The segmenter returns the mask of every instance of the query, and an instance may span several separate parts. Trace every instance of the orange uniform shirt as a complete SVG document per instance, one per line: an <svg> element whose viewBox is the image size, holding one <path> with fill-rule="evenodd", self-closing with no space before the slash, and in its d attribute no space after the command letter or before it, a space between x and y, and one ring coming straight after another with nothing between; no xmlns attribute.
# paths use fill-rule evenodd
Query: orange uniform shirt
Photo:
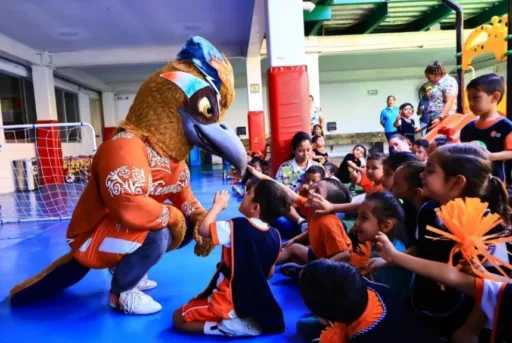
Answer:
<svg viewBox="0 0 512 343"><path fill-rule="evenodd" d="M334 214L330 214L319 217L312 216L308 208L305 206L307 199L303 197L298 197L297 201L300 211L306 215L308 219L308 234L311 250L317 258L329 258L338 253L347 250L352 251L352 244L339 218Z"/></svg>

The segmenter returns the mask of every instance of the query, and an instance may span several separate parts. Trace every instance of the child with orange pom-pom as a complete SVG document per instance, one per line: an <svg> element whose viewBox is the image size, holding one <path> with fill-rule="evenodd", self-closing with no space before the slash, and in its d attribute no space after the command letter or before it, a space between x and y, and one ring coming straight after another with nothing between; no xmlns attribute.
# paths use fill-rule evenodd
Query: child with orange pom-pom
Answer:
<svg viewBox="0 0 512 343"><path fill-rule="evenodd" d="M477 198L488 203L488 209L479 207L475 202L465 202L465 213L471 213L486 217L492 212L500 216L501 221L493 221L486 234L492 235L496 238L507 234L505 227L509 227L509 209L507 205L508 196L501 181L491 175L491 164L482 149L475 144L450 144L437 148L428 160L425 171L422 175L423 187L423 196L433 199L421 207L418 216L418 226L416 234L416 240L408 252L421 258L442 263L457 262L468 250L456 245L454 240L446 240L446 234L450 234L451 220L460 220L461 209L445 216L439 209L458 198ZM418 314L431 324L431 327L444 337L450 338L458 331L464 331L473 323L466 320L473 307L473 300L449 285L444 286L417 274L412 287L411 304ZM485 262L484 266L495 271L497 266L509 264L505 242L498 240L481 248L489 256L501 257L502 262L497 263ZM461 232L470 232L468 225L462 225ZM479 218L472 217L471 221L475 221Z"/></svg>

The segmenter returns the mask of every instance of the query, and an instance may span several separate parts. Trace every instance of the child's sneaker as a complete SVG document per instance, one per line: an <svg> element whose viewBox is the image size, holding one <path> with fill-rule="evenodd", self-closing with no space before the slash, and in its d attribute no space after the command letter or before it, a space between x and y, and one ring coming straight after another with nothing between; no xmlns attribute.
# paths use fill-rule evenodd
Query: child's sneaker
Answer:
<svg viewBox="0 0 512 343"><path fill-rule="evenodd" d="M256 322L250 318L243 319L236 317L235 318L222 320L218 325L218 330L227 336L233 337L250 336L257 336L261 334L263 329L259 326Z"/></svg>
<svg viewBox="0 0 512 343"><path fill-rule="evenodd" d="M304 266L300 265L296 263L290 262L291 263L286 263L281 266L280 271L281 274L290 278L295 281L298 281L300 273L304 267Z"/></svg>
<svg viewBox="0 0 512 343"><path fill-rule="evenodd" d="M141 315L152 314L158 312L162 309L161 305L150 297L136 288L122 293L119 296L115 294L111 293L110 296L110 306L121 311L124 311L125 314L136 314Z"/></svg>

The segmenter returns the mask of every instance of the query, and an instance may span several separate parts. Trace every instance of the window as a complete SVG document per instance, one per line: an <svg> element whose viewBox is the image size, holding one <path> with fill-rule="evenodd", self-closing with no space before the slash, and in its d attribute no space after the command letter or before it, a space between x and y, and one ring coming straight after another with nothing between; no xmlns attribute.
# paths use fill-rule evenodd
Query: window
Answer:
<svg viewBox="0 0 512 343"><path fill-rule="evenodd" d="M31 80L26 78L4 74L0 73L0 101L2 116L2 126L13 125L34 124L36 121L35 101L33 85ZM32 130L14 130L5 132L5 138L7 142L20 141L24 141L30 137L25 137L26 133L31 133Z"/></svg>
<svg viewBox="0 0 512 343"><path fill-rule="evenodd" d="M59 123L73 123L80 122L79 108L78 103L78 94L70 92L57 88L55 90L56 102L58 118ZM75 142L80 140L80 129L76 127L61 127L61 137L63 142Z"/></svg>

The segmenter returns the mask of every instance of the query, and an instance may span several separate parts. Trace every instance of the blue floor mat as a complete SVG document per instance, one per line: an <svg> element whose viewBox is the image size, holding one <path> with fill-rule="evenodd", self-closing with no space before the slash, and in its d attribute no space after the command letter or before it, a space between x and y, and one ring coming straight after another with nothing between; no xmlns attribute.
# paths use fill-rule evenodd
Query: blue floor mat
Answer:
<svg viewBox="0 0 512 343"><path fill-rule="evenodd" d="M182 249L168 253L149 273L150 277L158 282L158 288L147 292L163 305L163 310L158 314L147 316L131 316L116 312L107 305L111 276L107 270L93 270L81 281L61 294L29 306L18 308L10 308L7 299L10 289L16 284L34 275L60 256L69 250L65 240L67 221L55 222L37 222L0 225L0 300L0 342L206 342L227 342L225 337L188 335L173 330L171 320L173 312L203 290L214 273L216 264L220 258L220 248L216 248L208 258L198 258L193 253L193 243ZM275 296L282 308L285 316L286 330L285 334L252 338L250 342L301 342L295 331L296 322L307 313L295 284L277 273L269 280ZM221 189L230 189L229 185L220 179L221 171L212 171L201 173L192 173L192 188L199 201L208 209L211 205L214 193ZM229 206L219 219L227 219L238 215L239 200L232 198Z"/></svg>

